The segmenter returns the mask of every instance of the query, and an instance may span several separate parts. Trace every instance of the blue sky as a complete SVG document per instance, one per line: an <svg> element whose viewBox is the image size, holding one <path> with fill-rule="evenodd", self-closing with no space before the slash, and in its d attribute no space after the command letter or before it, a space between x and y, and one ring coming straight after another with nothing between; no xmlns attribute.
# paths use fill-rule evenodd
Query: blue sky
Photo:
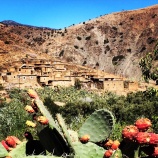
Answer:
<svg viewBox="0 0 158 158"><path fill-rule="evenodd" d="M158 0L1 0L0 3L0 21L7 20L12 20L20 23L25 24L36 26L40 26L54 28L58 29L62 28L67 27L73 24L78 24L85 21L98 17L101 15L108 14L115 12L119 12L123 10L133 10L142 8L158 4Z"/></svg>

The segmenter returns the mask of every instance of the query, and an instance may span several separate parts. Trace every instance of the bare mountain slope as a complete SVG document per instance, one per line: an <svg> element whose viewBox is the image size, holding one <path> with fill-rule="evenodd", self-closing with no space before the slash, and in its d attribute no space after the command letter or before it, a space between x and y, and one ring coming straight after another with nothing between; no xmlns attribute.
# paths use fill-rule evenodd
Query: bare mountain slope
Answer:
<svg viewBox="0 0 158 158"><path fill-rule="evenodd" d="M97 18L81 23L77 25L73 25L69 27L62 30L56 30L45 28L31 27L23 25L14 25L0 24L0 62L2 67L9 63L12 64L12 61L18 60L31 54L34 56L39 57L47 58L58 57L69 62L87 66L105 71L106 72L118 74L134 79L141 79L141 72L138 64L141 57L147 53L153 51L154 47L158 40L158 5L157 5L146 8L137 10L120 12L101 16Z"/></svg>

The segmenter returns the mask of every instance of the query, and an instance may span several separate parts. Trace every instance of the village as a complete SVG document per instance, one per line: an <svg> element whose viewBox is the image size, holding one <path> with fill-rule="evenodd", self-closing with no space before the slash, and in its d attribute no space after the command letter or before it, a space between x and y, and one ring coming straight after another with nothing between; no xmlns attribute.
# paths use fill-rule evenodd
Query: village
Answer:
<svg viewBox="0 0 158 158"><path fill-rule="evenodd" d="M82 87L83 88L92 90L111 91L115 92L119 90L119 92L123 92L127 90L130 91L137 91L139 87L139 86L138 82L129 81L129 80L122 78L124 77L114 75L112 74L106 73L102 71L86 67L63 62L62 61L57 59L55 60L38 59L30 58L24 58L20 61L17 61L14 67L9 67L5 69L2 70L0 74L0 84L7 89L16 88L22 89L27 88L41 88L46 86L49 87L54 88L60 86L68 87L70 86L74 86L76 80L77 80L81 83Z"/></svg>

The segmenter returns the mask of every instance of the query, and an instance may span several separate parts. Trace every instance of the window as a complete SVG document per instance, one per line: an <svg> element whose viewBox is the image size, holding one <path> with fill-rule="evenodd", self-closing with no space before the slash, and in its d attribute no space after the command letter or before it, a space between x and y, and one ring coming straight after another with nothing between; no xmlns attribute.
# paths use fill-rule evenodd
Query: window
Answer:
<svg viewBox="0 0 158 158"><path fill-rule="evenodd" d="M25 80L26 78L24 75L23 79Z"/></svg>
<svg viewBox="0 0 158 158"><path fill-rule="evenodd" d="M31 74L33 74L33 72L35 71L31 70Z"/></svg>
<svg viewBox="0 0 158 158"><path fill-rule="evenodd" d="M11 75L11 72L8 72L7 75Z"/></svg>

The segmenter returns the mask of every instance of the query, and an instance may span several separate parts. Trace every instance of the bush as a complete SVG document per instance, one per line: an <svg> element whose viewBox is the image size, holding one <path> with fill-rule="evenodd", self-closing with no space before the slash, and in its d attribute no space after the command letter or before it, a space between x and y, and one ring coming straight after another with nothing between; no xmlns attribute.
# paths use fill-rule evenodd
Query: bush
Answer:
<svg viewBox="0 0 158 158"><path fill-rule="evenodd" d="M78 49L78 46L76 45L73 46L77 49Z"/></svg>
<svg viewBox="0 0 158 158"><path fill-rule="evenodd" d="M86 40L90 40L91 38L91 36L88 36L84 39Z"/></svg>
<svg viewBox="0 0 158 158"><path fill-rule="evenodd" d="M77 39L79 40L83 39L81 37L77 36Z"/></svg>
<svg viewBox="0 0 158 158"><path fill-rule="evenodd" d="M76 87L80 88L70 87L68 88L63 87L59 87L54 89L47 87L43 89L36 90L40 98L47 107L51 113L54 118L56 113L60 113L64 118L68 126L69 127L74 130L78 130L81 125L85 119L91 115L95 110L100 109L107 109L111 111L114 115L116 119L116 127L114 131L111 136L111 137L120 139L120 131L124 125L131 124L138 118L143 117L141 116L148 118L152 121L153 125L152 124L153 131L158 131L158 127L157 123L158 119L158 99L157 95L158 93L155 89L151 88L143 92L130 93L126 96L118 96L110 92L106 92L100 95L96 93L91 92L81 89L79 80L76 80ZM21 137L21 133L23 133L26 128L25 123L27 119L31 119L31 116L27 114L23 107L29 103L29 99L26 92L22 90L19 93L19 89L13 89L9 92L11 99L12 99L10 103L2 103L6 106L1 107L0 112L0 138L2 139L8 135L13 135ZM54 104L55 101L63 102L67 105L61 107Z"/></svg>
<svg viewBox="0 0 158 158"><path fill-rule="evenodd" d="M23 135L22 135L26 129L25 121L30 119L30 117L26 112L24 109L24 104L19 101L20 100L14 99L10 102L10 103L6 105L6 107L1 108L0 111L1 115L0 116L0 138L1 140L5 138L9 135L13 135L16 136L21 139L23 138Z"/></svg>

